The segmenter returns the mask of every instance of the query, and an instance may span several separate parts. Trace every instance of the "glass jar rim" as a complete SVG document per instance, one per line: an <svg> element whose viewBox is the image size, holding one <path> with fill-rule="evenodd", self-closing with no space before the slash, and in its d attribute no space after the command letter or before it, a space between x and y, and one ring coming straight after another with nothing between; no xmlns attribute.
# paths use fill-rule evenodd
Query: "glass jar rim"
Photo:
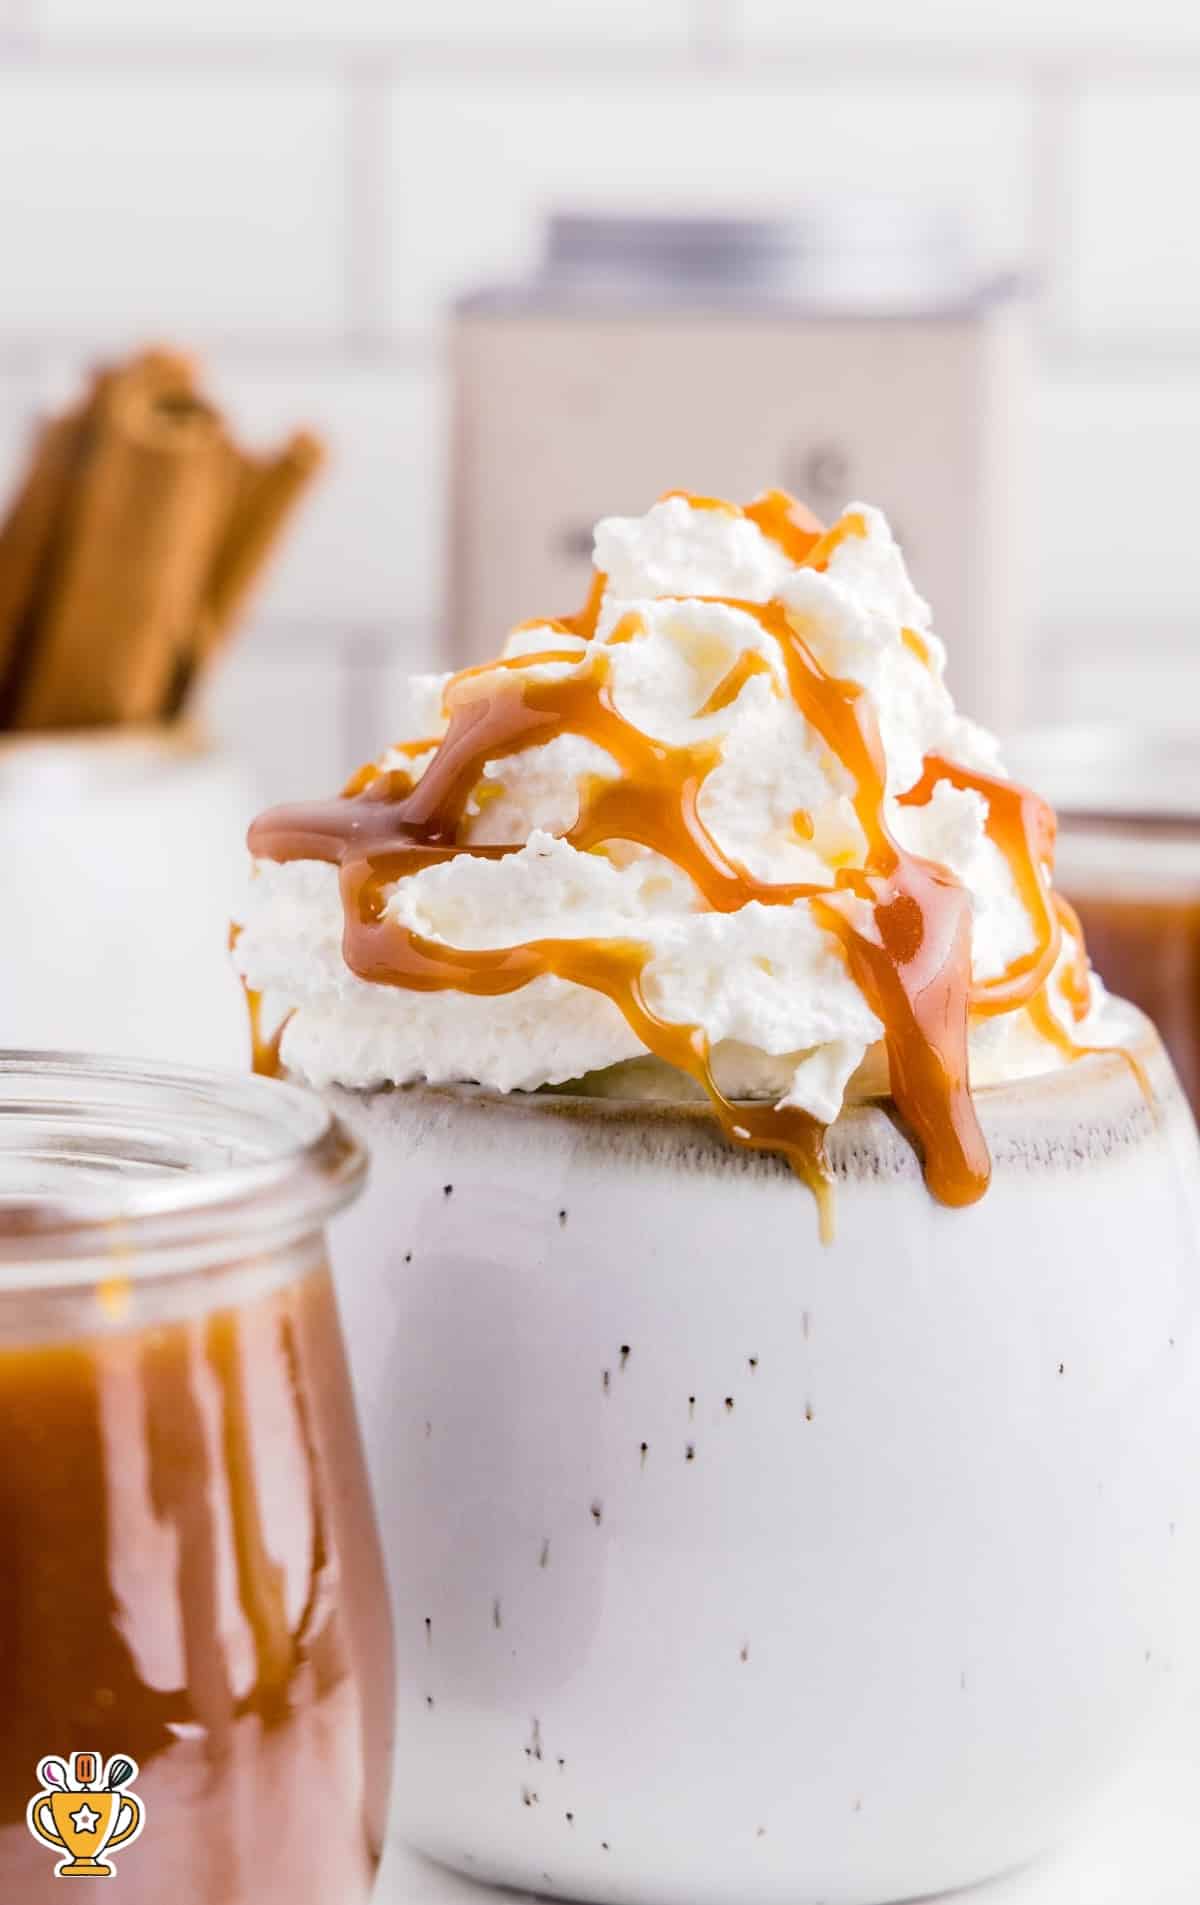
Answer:
<svg viewBox="0 0 1200 1905"><path fill-rule="evenodd" d="M366 1155L359 1143L317 1095L292 1084L245 1074L66 1052L0 1050L0 1303L9 1292L118 1277L135 1281L276 1251L313 1232L356 1194L366 1173Z"/></svg>

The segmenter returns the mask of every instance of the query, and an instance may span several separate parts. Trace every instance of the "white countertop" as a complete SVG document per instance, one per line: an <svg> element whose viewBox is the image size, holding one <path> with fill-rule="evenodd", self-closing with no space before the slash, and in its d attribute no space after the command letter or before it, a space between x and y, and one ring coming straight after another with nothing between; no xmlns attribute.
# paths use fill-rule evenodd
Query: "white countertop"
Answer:
<svg viewBox="0 0 1200 1905"><path fill-rule="evenodd" d="M1057 1854L1037 1866L969 1894L985 1905L1196 1905L1200 1895L1200 1693L1179 1704L1159 1730L1152 1747L1103 1795L1091 1818ZM392 1845L385 1863L376 1905L484 1905L489 1898L512 1905L528 1895L500 1892L434 1866L397 1843ZM940 1905L954 1905L948 1894Z"/></svg>

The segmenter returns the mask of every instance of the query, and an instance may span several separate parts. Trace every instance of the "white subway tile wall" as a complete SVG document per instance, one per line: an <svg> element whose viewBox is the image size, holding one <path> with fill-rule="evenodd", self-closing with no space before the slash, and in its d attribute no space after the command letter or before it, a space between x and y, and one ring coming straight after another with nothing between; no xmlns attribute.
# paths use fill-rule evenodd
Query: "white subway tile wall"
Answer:
<svg viewBox="0 0 1200 1905"><path fill-rule="evenodd" d="M317 429L327 442L330 459L259 599L257 617L268 623L295 619L325 627L382 630L409 624L424 628L430 644L436 640L447 476L445 401L441 368L354 363L250 367L217 351L207 358L211 379L248 442L270 445L299 423Z"/></svg>
<svg viewBox="0 0 1200 1905"><path fill-rule="evenodd" d="M219 34L251 40L275 35L283 40L409 42L424 40L434 44L476 39L551 42L589 38L598 42L680 36L688 29L688 0L603 0L337 0L334 6L327 0L206 0L202 6L173 8L164 0L45 0L43 17L51 33L81 33L114 38L135 34L181 33L195 40Z"/></svg>
<svg viewBox="0 0 1200 1905"><path fill-rule="evenodd" d="M840 0L836 9L823 14L826 27L847 41L866 31L893 45L901 42L941 51L946 44L979 47L1057 46L1067 58L1098 49L1106 51L1134 47L1163 49L1182 42L1200 43L1200 12L1192 0L1143 0L1133 9L1126 0L988 0L911 0L901 8L892 0ZM730 9L733 32L742 34L749 43L811 42L817 9L801 0L735 0Z"/></svg>
<svg viewBox="0 0 1200 1905"><path fill-rule="evenodd" d="M796 75L781 85L767 71L758 84L726 83L714 99L712 75L659 76L632 88L615 75L521 86L470 81L396 89L391 112L392 318L398 325L418 325L449 296L471 282L508 275L535 255L541 214L556 197L573 203L667 210L705 203L716 209L767 209L826 188L866 189L882 181L960 209L970 217L984 258L1020 256L1027 245L1030 178L1029 101L1016 89L985 86L969 100L944 90L894 89L877 80L858 85L836 75L826 83ZM430 189L429 156L436 155L435 189Z"/></svg>
<svg viewBox="0 0 1200 1905"><path fill-rule="evenodd" d="M1075 369L1043 380L1039 395L1035 442L1038 595L1047 639L1057 647L1130 645L1139 659L1160 639L1173 645L1178 623L1195 627L1200 599L1200 545L1195 445L1200 438L1200 367L1153 382L1113 370Z"/></svg>
<svg viewBox="0 0 1200 1905"><path fill-rule="evenodd" d="M1135 330L1167 340L1194 340L1200 330L1200 256L1190 218L1194 184L1200 173L1200 125L1195 74L1189 84L1186 75L1166 87L1158 83L1132 92L1107 84L1083 90L1072 112L1068 192L1074 215L1071 247L1064 261L1064 320L1098 338Z"/></svg>
<svg viewBox="0 0 1200 1905"><path fill-rule="evenodd" d="M38 335L81 331L105 341L164 328L224 332L323 333L344 321L345 192L345 109L336 82L306 79L273 89L257 74L190 72L183 57L176 72L56 71L52 64L12 62L0 70L0 232L4 268L0 288L0 323Z"/></svg>
<svg viewBox="0 0 1200 1905"><path fill-rule="evenodd" d="M332 464L211 694L211 718L246 757L266 798L332 785L403 723L406 672L439 659L448 425L441 328L447 298L465 287L516 273L533 258L548 204L764 207L825 186L884 186L962 208L986 262L1033 264L1039 274L1034 533L1039 588L1038 677L1047 714L1166 703L1182 721L1200 688L1196 631L1200 573L1190 449L1200 417L1200 247L1186 197L1200 157L1200 6L1186 0L986 0L846 0L833 11L803 0L322 0L0 0L0 487L12 481L32 415L93 357L140 338L171 335L205 355L212 383L251 439L266 441L305 421L330 437ZM1126 689L1122 645L1135 632L1138 682Z"/></svg>

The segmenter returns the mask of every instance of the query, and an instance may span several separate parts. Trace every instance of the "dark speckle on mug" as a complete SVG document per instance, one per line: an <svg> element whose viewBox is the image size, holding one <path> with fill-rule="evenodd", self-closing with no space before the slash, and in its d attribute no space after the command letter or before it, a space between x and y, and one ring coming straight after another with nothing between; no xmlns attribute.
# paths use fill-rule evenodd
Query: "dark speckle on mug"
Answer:
<svg viewBox="0 0 1200 1905"><path fill-rule="evenodd" d="M521 1794L522 1802L526 1807L530 1807L538 1803L538 1796L537 1792L523 1786L521 1789Z"/></svg>
<svg viewBox="0 0 1200 1905"><path fill-rule="evenodd" d="M685 1456L685 1461L690 1462L694 1461L695 1457L695 1445L691 1443L686 1445Z"/></svg>
<svg viewBox="0 0 1200 1905"><path fill-rule="evenodd" d="M568 1217L567 1209L563 1208L557 1212L559 1225L565 1227Z"/></svg>
<svg viewBox="0 0 1200 1905"><path fill-rule="evenodd" d="M550 1550L550 1542L548 1537L543 1542L539 1559L539 1568L545 1569L549 1566Z"/></svg>
<svg viewBox="0 0 1200 1905"><path fill-rule="evenodd" d="M759 1363L759 1359L757 1355L753 1355L748 1358L748 1363L751 1370L757 1370Z"/></svg>
<svg viewBox="0 0 1200 1905"><path fill-rule="evenodd" d="M602 1504L598 1501L593 1501L590 1512L594 1522L598 1525L602 1522L603 1510Z"/></svg>
<svg viewBox="0 0 1200 1905"><path fill-rule="evenodd" d="M453 1184L447 1184L443 1185L443 1195L447 1198L452 1195L454 1189Z"/></svg>
<svg viewBox="0 0 1200 1905"><path fill-rule="evenodd" d="M567 1823L573 1825L575 1817L574 1813L568 1810L565 1814L565 1819Z"/></svg>
<svg viewBox="0 0 1200 1905"><path fill-rule="evenodd" d="M605 1841L601 1841L601 1849L606 1851L610 1850L609 1842Z"/></svg>
<svg viewBox="0 0 1200 1905"><path fill-rule="evenodd" d="M640 1445L640 1465L644 1470L648 1453L649 1446L647 1442L643 1441Z"/></svg>
<svg viewBox="0 0 1200 1905"><path fill-rule="evenodd" d="M814 1418L814 1412L811 1402L806 1402L805 1409L805 1420L811 1423Z"/></svg>
<svg viewBox="0 0 1200 1905"><path fill-rule="evenodd" d="M696 1401L695 1395L689 1395L688 1400L688 1406L689 1420L693 1420Z"/></svg>
<svg viewBox="0 0 1200 1905"><path fill-rule="evenodd" d="M620 1346L619 1356L620 1358L620 1366L622 1370L626 1367L630 1354L630 1345L624 1344Z"/></svg>
<svg viewBox="0 0 1200 1905"><path fill-rule="evenodd" d="M410 1251L405 1253L404 1260L405 1264L410 1264L413 1260L413 1253Z"/></svg>
<svg viewBox="0 0 1200 1905"><path fill-rule="evenodd" d="M1058 1375L1061 1376L1065 1374L1065 1364L1061 1361L1058 1365Z"/></svg>
<svg viewBox="0 0 1200 1905"><path fill-rule="evenodd" d="M565 1767L565 1758L559 1757L556 1762L559 1769L564 1771Z"/></svg>
<svg viewBox="0 0 1200 1905"><path fill-rule="evenodd" d="M497 1630L501 1629L502 1625L502 1616L501 1601L498 1596L493 1600L492 1613L493 1627Z"/></svg>
<svg viewBox="0 0 1200 1905"><path fill-rule="evenodd" d="M724 1407L727 1412L732 1412L734 1408L734 1400L732 1396L727 1396L724 1400Z"/></svg>
<svg viewBox="0 0 1200 1905"><path fill-rule="evenodd" d="M432 1710L434 1706L434 1697L426 1694L425 1699L426 1708Z"/></svg>
<svg viewBox="0 0 1200 1905"><path fill-rule="evenodd" d="M747 1643L742 1646L739 1656L742 1663L748 1662L750 1653L749 1644Z"/></svg>
<svg viewBox="0 0 1200 1905"><path fill-rule="evenodd" d="M427 1644L432 1645L432 1622L430 1617L425 1617L424 1624Z"/></svg>
<svg viewBox="0 0 1200 1905"><path fill-rule="evenodd" d="M609 1393L611 1384L611 1372L606 1368L602 1373L602 1388L604 1393Z"/></svg>

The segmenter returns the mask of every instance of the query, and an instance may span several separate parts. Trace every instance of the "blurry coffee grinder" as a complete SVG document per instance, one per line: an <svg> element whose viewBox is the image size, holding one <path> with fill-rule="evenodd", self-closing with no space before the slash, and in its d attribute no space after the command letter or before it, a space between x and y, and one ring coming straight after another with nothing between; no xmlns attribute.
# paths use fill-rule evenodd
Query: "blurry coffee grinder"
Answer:
<svg viewBox="0 0 1200 1905"><path fill-rule="evenodd" d="M534 613L563 614L578 606L586 589L593 521L604 514L641 513L662 490L679 487L745 501L768 485L791 489L828 520L855 497L883 506L950 651L948 680L962 707L1001 730L1022 718L1026 650L1024 430L1028 405L1025 305L1017 278L979 275L954 216L893 202L829 200L769 218L617 216L566 212L549 217L540 267L523 282L472 291L457 303L451 327L455 406L449 594L449 662L459 666L488 656L513 623Z"/></svg>

